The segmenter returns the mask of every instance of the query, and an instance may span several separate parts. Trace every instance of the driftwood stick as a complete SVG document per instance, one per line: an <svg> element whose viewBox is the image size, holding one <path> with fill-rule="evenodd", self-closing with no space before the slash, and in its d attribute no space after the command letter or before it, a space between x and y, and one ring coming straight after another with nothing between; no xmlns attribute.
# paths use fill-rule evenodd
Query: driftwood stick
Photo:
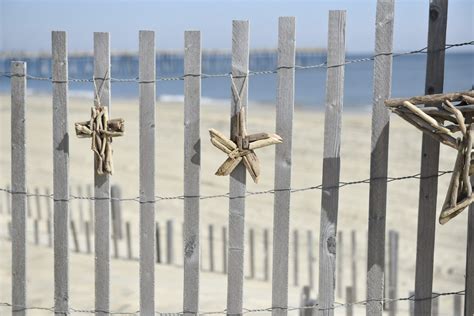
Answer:
<svg viewBox="0 0 474 316"><path fill-rule="evenodd" d="M234 143L221 133L218 131L214 129L210 129L209 132L212 140L212 138L213 138L220 143L232 151L238 147Z"/></svg>
<svg viewBox="0 0 474 316"><path fill-rule="evenodd" d="M466 136L467 130L465 123L465 119L463 115L450 101L447 100L442 104L443 108L444 108L452 113L455 117L462 133L465 137Z"/></svg>
<svg viewBox="0 0 474 316"><path fill-rule="evenodd" d="M466 195L469 196L472 194L472 187L470 183L470 179L469 174L471 161L470 160L472 149L472 135L471 130L472 132L471 126L466 136L466 145L464 149L465 151L464 163L463 174L464 190Z"/></svg>
<svg viewBox="0 0 474 316"><path fill-rule="evenodd" d="M228 157L226 160L218 169L215 174L215 175L222 176L226 176L230 174L240 162L242 159L242 157L234 158L236 159Z"/></svg>
<svg viewBox="0 0 474 316"><path fill-rule="evenodd" d="M442 211L440 215L439 222L440 224L444 224L446 223L457 215L469 205L474 201L474 196L471 195L464 199L459 203L453 207Z"/></svg>
<svg viewBox="0 0 474 316"><path fill-rule="evenodd" d="M251 143L250 144L249 149L252 150L268 146L280 143L282 143L282 138L279 136L275 134L271 134L269 138L264 139L255 141Z"/></svg>
<svg viewBox="0 0 474 316"><path fill-rule="evenodd" d="M417 115L433 127L442 133L451 134L451 132L446 128L438 123L435 119L430 116L426 114L417 107L408 101L404 101L402 105L409 109L413 112L413 113Z"/></svg>
<svg viewBox="0 0 474 316"><path fill-rule="evenodd" d="M403 112L405 113L396 113L408 122L427 134L446 145L456 149L459 147L455 138L449 135L438 133L436 133L432 126L415 114L411 113Z"/></svg>
<svg viewBox="0 0 474 316"><path fill-rule="evenodd" d="M260 172L259 162L258 158L255 153L256 152L250 151L250 153L245 156L243 156L243 161L251 176L255 183L258 183Z"/></svg>
<svg viewBox="0 0 474 316"><path fill-rule="evenodd" d="M471 91L460 92L441 94L434 94L430 95L418 96L410 98L399 98L389 99L384 102L387 107L397 107L402 106L405 101L407 101L415 105L423 104L426 105L431 105L440 103L446 100L453 101L458 101L465 100L464 96L470 98L468 97L474 98L474 90L469 90ZM472 104L474 103L468 102Z"/></svg>
<svg viewBox="0 0 474 316"><path fill-rule="evenodd" d="M470 105L474 104L474 97L466 95L463 95L462 97L463 101L467 103L468 104L472 104Z"/></svg>

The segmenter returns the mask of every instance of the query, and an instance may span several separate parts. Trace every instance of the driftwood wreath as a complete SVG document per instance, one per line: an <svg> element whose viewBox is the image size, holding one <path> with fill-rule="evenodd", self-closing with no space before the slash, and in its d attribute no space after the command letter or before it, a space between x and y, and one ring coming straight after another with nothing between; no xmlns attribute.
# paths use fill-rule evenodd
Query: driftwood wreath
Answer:
<svg viewBox="0 0 474 316"><path fill-rule="evenodd" d="M437 94L413 97L409 99L390 99L385 101L385 105L392 111L408 122L447 146L457 150L457 156L451 179L446 196L439 219L440 224L444 224L461 212L474 201L470 176L474 174L474 160L472 156L472 151L474 132L474 90L469 91L443 94Z"/></svg>
<svg viewBox="0 0 474 316"><path fill-rule="evenodd" d="M235 121L236 126L235 131L235 135L232 135L231 140L215 129L209 129L211 143L217 148L224 152L228 157L218 169L215 174L219 176L225 176L230 174L236 167L242 161L255 183L258 183L260 172L260 166L258 158L254 151L256 149L280 143L282 142L282 138L275 134L262 133L252 134L247 134L246 121L246 111L241 102L241 97L247 83L247 77L245 77L242 89L238 92L232 77L231 76L233 98L235 98L238 110Z"/></svg>

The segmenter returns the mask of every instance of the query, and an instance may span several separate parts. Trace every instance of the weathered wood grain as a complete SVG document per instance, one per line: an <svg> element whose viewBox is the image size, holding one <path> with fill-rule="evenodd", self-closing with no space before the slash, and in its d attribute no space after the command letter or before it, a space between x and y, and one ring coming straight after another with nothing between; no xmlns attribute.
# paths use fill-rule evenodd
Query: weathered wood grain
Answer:
<svg viewBox="0 0 474 316"><path fill-rule="evenodd" d="M278 44L278 64L276 118L276 133L283 139L283 143L275 146L275 178L274 186L276 191L274 198L273 235L273 250L272 291L272 306L282 308L271 311L273 316L287 316L288 298L288 279L289 269L288 265L289 251L290 190L291 186L293 117L294 107L295 57L295 17L279 17Z"/></svg>
<svg viewBox="0 0 474 316"><path fill-rule="evenodd" d="M55 287L54 302L56 312L68 310L69 306L69 251L68 247L69 233L69 177L69 144L68 121L68 69L67 36L66 32L56 31L52 33L52 54L53 106L53 191L54 199L53 210L54 224L53 228L54 236L53 240L54 244L54 280Z"/></svg>
<svg viewBox="0 0 474 316"><path fill-rule="evenodd" d="M438 174L439 162L439 150L440 146L439 142L425 134L423 134L421 153L421 161L418 222L417 235L416 269L415 276L415 299L430 297L432 292L436 214L437 190L438 178L434 176ZM441 93L443 89L444 75L444 60L445 52L448 4L448 0L431 0L429 8L428 46L425 89L425 94ZM431 315L431 300L416 300L414 314L417 315Z"/></svg>
<svg viewBox="0 0 474 316"><path fill-rule="evenodd" d="M26 83L26 77L27 70L25 62L13 61L11 63L11 144L11 179L12 191L17 193L11 195L12 220L11 225L12 247L15 251L12 252L12 305L12 315L19 316L26 315L26 311L22 308L26 305L26 210L27 206L26 187Z"/></svg>
<svg viewBox="0 0 474 316"><path fill-rule="evenodd" d="M97 166L95 161L94 170L94 198L95 240L94 244L95 248L95 303L96 315L101 316L107 315L110 307L110 202L110 185L108 173L100 175L96 172ZM97 87L100 91L100 95L95 94L95 98L100 100L101 106L108 108L109 117L111 115L110 84L110 46L109 33L101 32L94 32L94 76Z"/></svg>
<svg viewBox="0 0 474 316"><path fill-rule="evenodd" d="M319 314L329 316L333 315L336 264L336 242L338 207L339 191L338 187L340 175L340 153L341 131L341 122L343 103L344 66L336 66L343 64L345 59L345 31L346 11L329 11L328 44L326 94L323 161L323 185L321 207L320 236L319 273Z"/></svg>
<svg viewBox="0 0 474 316"><path fill-rule="evenodd" d="M388 167L389 135L389 122L390 114L383 102L390 97L391 92L392 70L392 55L382 54L393 52L394 4L394 0L377 0L375 31L375 46L373 99L372 118L371 145L370 172L369 207L368 251L367 270L367 300L372 300L367 304L366 315L382 315L383 305L379 300L384 297L384 284L385 236L387 193L387 184L386 180ZM354 288L354 296L356 296L356 289Z"/></svg>
<svg viewBox="0 0 474 316"><path fill-rule="evenodd" d="M242 315L243 301L244 259L245 214L246 172L245 166L241 162L230 175L229 188L229 205L228 260L227 299L227 314ZM232 30L232 75L237 91L242 91L241 96L241 106L247 110L248 92L248 79L249 57L249 21L233 21ZM237 135L238 118L237 114L239 110L236 96L231 99L231 136Z"/></svg>
<svg viewBox="0 0 474 316"><path fill-rule="evenodd" d="M184 268L183 309L185 313L193 314L198 312L199 308L199 286L200 252L199 232L200 204L199 200L200 188L201 150L200 125L201 76L195 76L201 74L201 36L199 31L186 31L184 37L185 42L184 71L184 160Z"/></svg>
<svg viewBox="0 0 474 316"><path fill-rule="evenodd" d="M140 311L145 314L153 314L155 309L155 203L155 115L156 86L155 82L156 72L155 37L155 32L151 31L139 31L139 124L140 128L139 133L139 148L140 156L139 160L140 178L139 182L140 198L140 245L139 249L140 259Z"/></svg>

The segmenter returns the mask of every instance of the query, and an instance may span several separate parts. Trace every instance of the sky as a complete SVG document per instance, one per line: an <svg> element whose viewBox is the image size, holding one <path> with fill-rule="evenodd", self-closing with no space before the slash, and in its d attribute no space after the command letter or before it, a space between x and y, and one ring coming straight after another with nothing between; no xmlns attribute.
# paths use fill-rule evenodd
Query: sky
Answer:
<svg viewBox="0 0 474 316"><path fill-rule="evenodd" d="M81 51L92 51L93 31L111 32L111 51L138 51L138 30L156 30L156 45L158 50L183 50L184 30L201 30L202 49L229 49L231 45L231 26L234 19L250 20L250 48L275 48L277 44L278 16L296 16L296 35L297 47L326 47L328 10L341 9L347 10L346 47L349 52L373 52L376 0L289 1L269 0L236 1L228 0L213 1L191 0L184 1L140 0L0 0L0 51L50 52L52 30L68 31L68 47L70 52ZM414 50L426 46L429 0L395 0L394 51ZM473 20L474 12L474 0L449 0L447 39L447 44L474 40ZM474 51L471 45L470 51Z"/></svg>

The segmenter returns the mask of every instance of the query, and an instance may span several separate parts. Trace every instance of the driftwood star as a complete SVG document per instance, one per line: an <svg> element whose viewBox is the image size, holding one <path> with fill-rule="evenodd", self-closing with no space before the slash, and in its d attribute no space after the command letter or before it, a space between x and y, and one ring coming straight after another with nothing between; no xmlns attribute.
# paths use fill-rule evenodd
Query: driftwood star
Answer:
<svg viewBox="0 0 474 316"><path fill-rule="evenodd" d="M457 150L457 156L451 179L439 219L440 224L444 224L457 215L474 201L474 197L470 178L474 173L474 163L472 155L472 150L474 134L474 90L464 92L428 95L415 97L408 99L393 99L385 101L385 105L402 118L419 129L446 145ZM460 137L456 136L457 131L461 133ZM424 107L416 106L422 104L426 105ZM454 106L453 102L460 102Z"/></svg>
<svg viewBox="0 0 474 316"><path fill-rule="evenodd" d="M242 161L250 174L254 182L257 183L260 175L260 163L254 150L260 148L280 143L282 142L281 137L275 134L262 133L247 135L245 125L245 108L242 108L240 112L237 115L238 133L234 140L232 141L216 130L211 128L209 132L211 136L211 143L222 151L227 154L228 157L216 172L216 175L221 176L228 176L235 168Z"/></svg>
<svg viewBox="0 0 474 316"><path fill-rule="evenodd" d="M89 121L75 123L76 135L80 138L92 138L91 150L93 150L97 169L96 170L98 175L107 174L113 174L112 148L111 145L113 137L123 136L124 132L124 120L120 118L116 119L108 120L108 112L107 107L96 106L91 108L91 117Z"/></svg>

